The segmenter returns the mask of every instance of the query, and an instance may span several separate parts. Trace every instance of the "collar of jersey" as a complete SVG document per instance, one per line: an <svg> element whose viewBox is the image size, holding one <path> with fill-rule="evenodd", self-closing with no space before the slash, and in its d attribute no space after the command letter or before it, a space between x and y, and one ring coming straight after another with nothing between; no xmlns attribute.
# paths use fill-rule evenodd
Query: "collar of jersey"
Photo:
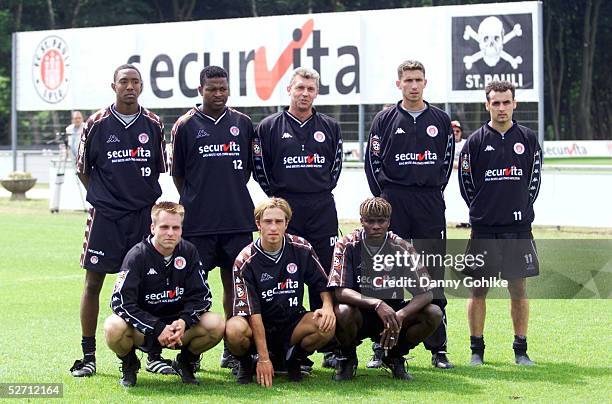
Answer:
<svg viewBox="0 0 612 404"><path fill-rule="evenodd" d="M312 112L313 112L311 116L303 122L299 120L299 119L289 112L288 107L284 108L284 113L289 117L295 121L300 127L304 127L315 115L316 111L314 107L312 107Z"/></svg>
<svg viewBox="0 0 612 404"><path fill-rule="evenodd" d="M409 111L403 108L401 104L403 100L400 100L396 105L397 110L401 111L400 112L409 116L412 118L412 115L410 115ZM428 112L431 108L429 103L427 101L423 100L424 104L425 104L425 108L416 119L418 119ZM417 111L411 111L414 112L419 112Z"/></svg>
<svg viewBox="0 0 612 404"><path fill-rule="evenodd" d="M500 136L502 136L501 132L500 132L489 125L489 123L488 121L485 125L487 129L491 132L496 134ZM512 121L512 125L504 134L504 136L508 134L513 131L516 126L518 125L516 120L513 119Z"/></svg>
<svg viewBox="0 0 612 404"><path fill-rule="evenodd" d="M224 109L224 112L216 119L204 113L200 108L201 104L196 104L195 109L197 113L203 117L208 119L210 120L216 125L220 122L227 113L228 109L227 105Z"/></svg>
<svg viewBox="0 0 612 404"><path fill-rule="evenodd" d="M126 123L120 116L116 110L114 104L112 104L110 108L111 114L123 125L125 129L129 128L132 125L137 121L139 117L142 113L142 108L139 104L137 116L129 123L126 124Z"/></svg>
<svg viewBox="0 0 612 404"><path fill-rule="evenodd" d="M283 244L280 253L276 259L264 251L262 247L260 247L261 242L259 238L253 243L255 248L262 253L264 257L268 258L276 264L279 262L282 257L283 256L286 243L286 236L284 236L283 239Z"/></svg>
<svg viewBox="0 0 612 404"><path fill-rule="evenodd" d="M152 237L154 236L150 235L145 237L145 242L146 246L152 250L164 263L167 268L173 261L172 259L168 262L165 261L165 257L157 250L153 244ZM178 247L178 243L177 245L172 253L172 257L174 257Z"/></svg>
<svg viewBox="0 0 612 404"><path fill-rule="evenodd" d="M385 232L385 238L383 242L377 250L373 254L370 250L366 242L366 235L364 230L361 231L361 235L363 242L363 247L367 254L371 257L373 257L377 255L382 251L386 244L388 239L389 233L390 232Z"/></svg>

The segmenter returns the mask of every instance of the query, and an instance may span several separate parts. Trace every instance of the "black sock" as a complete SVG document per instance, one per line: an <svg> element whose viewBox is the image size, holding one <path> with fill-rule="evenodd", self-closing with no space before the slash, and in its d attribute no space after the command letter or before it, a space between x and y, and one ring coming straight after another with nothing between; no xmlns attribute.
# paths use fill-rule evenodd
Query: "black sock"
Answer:
<svg viewBox="0 0 612 404"><path fill-rule="evenodd" d="M124 363L129 363L135 361L139 360L138 359L136 355L135 348L132 348L125 356L121 356L117 355L118 358Z"/></svg>
<svg viewBox="0 0 612 404"><path fill-rule="evenodd" d="M484 337L483 335L479 336L470 336L470 347L473 355L474 354L478 354L483 355L484 353L485 348Z"/></svg>
<svg viewBox="0 0 612 404"><path fill-rule="evenodd" d="M95 359L96 343L95 336L89 337L84 337L83 335L81 344L85 362L94 361L95 363Z"/></svg>
<svg viewBox="0 0 612 404"><path fill-rule="evenodd" d="M514 337L513 348L515 355L526 355L527 349L527 340L526 336L519 336L515 335Z"/></svg>
<svg viewBox="0 0 612 404"><path fill-rule="evenodd" d="M180 353L180 361L184 363L194 363L198 360L199 356L199 354L195 354L190 351L187 347L182 347Z"/></svg>
<svg viewBox="0 0 612 404"><path fill-rule="evenodd" d="M148 360L151 361L157 360L161 360L161 356L162 350L161 346L157 347L154 347L148 351Z"/></svg>

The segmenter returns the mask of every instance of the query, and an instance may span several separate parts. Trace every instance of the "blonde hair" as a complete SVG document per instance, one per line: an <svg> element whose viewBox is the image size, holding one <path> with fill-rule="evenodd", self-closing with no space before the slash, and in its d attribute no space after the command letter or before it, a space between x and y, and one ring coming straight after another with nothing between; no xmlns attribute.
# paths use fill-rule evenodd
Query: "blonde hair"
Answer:
<svg viewBox="0 0 612 404"><path fill-rule="evenodd" d="M360 206L360 214L361 218L368 218L377 217L390 218L392 210L391 204L384 199L380 197L372 197L363 201Z"/></svg>
<svg viewBox="0 0 612 404"><path fill-rule="evenodd" d="M398 79L401 79L404 71L421 71L425 77L425 69L424 65L420 62L415 60L406 60L399 65L397 71L398 75Z"/></svg>
<svg viewBox="0 0 612 404"><path fill-rule="evenodd" d="M185 210L183 206L177 203L166 201L162 201L154 205L151 210L151 218L154 223L158 217L161 211L164 211L171 214L176 214L180 215L182 221L183 217L184 219Z"/></svg>
<svg viewBox="0 0 612 404"><path fill-rule="evenodd" d="M254 210L255 220L260 221L262 217L265 210L273 208L277 208L281 209L284 213L286 218L287 224L291 219L292 215L292 211L290 206L286 200L282 198L275 197L271 197L264 200L257 205Z"/></svg>

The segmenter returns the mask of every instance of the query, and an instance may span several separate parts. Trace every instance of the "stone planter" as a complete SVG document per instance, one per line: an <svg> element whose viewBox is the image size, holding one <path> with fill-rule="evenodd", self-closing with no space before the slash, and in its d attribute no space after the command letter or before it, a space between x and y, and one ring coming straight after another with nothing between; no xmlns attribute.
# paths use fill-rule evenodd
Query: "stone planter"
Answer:
<svg viewBox="0 0 612 404"><path fill-rule="evenodd" d="M12 193L10 199L11 200L27 200L25 193L32 188L35 184L37 180L36 178L31 178L29 179L5 179L0 181L0 184L7 190Z"/></svg>

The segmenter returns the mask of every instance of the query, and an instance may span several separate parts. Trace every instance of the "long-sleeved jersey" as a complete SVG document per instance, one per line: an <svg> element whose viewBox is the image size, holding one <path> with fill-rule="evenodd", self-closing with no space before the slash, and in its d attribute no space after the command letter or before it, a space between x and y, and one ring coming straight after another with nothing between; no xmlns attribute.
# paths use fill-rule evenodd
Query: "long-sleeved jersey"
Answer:
<svg viewBox="0 0 612 404"><path fill-rule="evenodd" d="M301 237L285 234L282 249L279 256L274 258L264 252L258 240L245 247L238 256L235 262L233 270L233 315L248 316L255 314L261 314L265 325L282 323L298 313L305 310L303 306L304 285L308 285L309 289L319 293L327 290L327 277L311 245Z"/></svg>
<svg viewBox="0 0 612 404"><path fill-rule="evenodd" d="M533 204L538 196L541 180L542 152L535 133L528 128L513 122L513 126L503 135L486 124L472 134L467 140L460 155L458 174L461 194L470 209L470 222L475 230L490 232L514 232L529 231L534 218Z"/></svg>
<svg viewBox="0 0 612 404"><path fill-rule="evenodd" d="M136 245L127 253L116 281L111 299L111 307L114 313L145 335L159 336L167 324L179 318L184 320L187 328L197 323L202 314L210 309L212 302L212 295L196 248L186 240L181 240L175 249L170 259L166 260L154 247L150 237Z"/></svg>
<svg viewBox="0 0 612 404"><path fill-rule="evenodd" d="M312 116L303 123L286 110L267 117L257 126L255 138L253 142L253 154L254 177L268 196L282 196L290 194L331 192L336 186L342 167L342 139L339 125L335 119L314 111Z"/></svg>
<svg viewBox="0 0 612 404"><path fill-rule="evenodd" d="M366 175L371 192L375 196L380 196L385 187L389 186L412 187L436 187L443 190L447 183L451 173L454 151L454 139L449 117L446 113L426 102L427 108L415 119L407 111L402 108L400 100L397 105L380 111L373 120L365 156L365 167Z"/></svg>
<svg viewBox="0 0 612 404"><path fill-rule="evenodd" d="M87 121L80 141L77 163L77 171L89 176L87 195L87 201L93 205L97 212L115 221L128 213L153 205L162 193L158 180L159 174L166 171L166 162L165 143L163 137L163 125L158 116L140 106L137 117L129 123L125 123L115 110L114 105L94 113Z"/></svg>
<svg viewBox="0 0 612 404"><path fill-rule="evenodd" d="M172 130L172 142L173 150L170 167L170 175L184 178L184 185L181 191L180 203L185 207L184 236L249 232L256 230L253 214L254 206L247 187L251 171L251 161L250 153L254 132L253 126L249 117L231 108L227 108L221 116L215 119L204 114L196 106L178 119Z"/></svg>
<svg viewBox="0 0 612 404"><path fill-rule="evenodd" d="M364 248L364 241L365 235L363 229L357 229L336 243L334 251L333 266L330 273L328 284L328 288L348 288L356 291L365 296L379 298L386 300L404 300L404 290L408 290L413 297L431 290L431 281L428 271L417 257L415 248L408 242L389 231L383 243L377 250L370 253ZM392 265L385 261L386 256L401 257L398 263L395 258ZM396 286L389 281L403 280L400 287ZM414 257L415 261L411 261L409 257Z"/></svg>

